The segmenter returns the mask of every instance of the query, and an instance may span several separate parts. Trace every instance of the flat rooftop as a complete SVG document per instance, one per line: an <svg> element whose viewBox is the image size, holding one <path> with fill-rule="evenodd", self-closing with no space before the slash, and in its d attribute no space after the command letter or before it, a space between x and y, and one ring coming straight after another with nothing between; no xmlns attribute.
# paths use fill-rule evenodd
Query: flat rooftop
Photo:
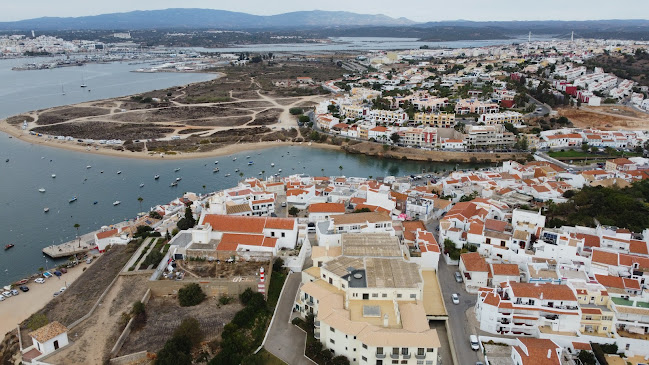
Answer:
<svg viewBox="0 0 649 365"><path fill-rule="evenodd" d="M367 286L371 288L416 288L422 281L418 264L406 262L401 259L365 258L365 269L367 277Z"/></svg>
<svg viewBox="0 0 649 365"><path fill-rule="evenodd" d="M342 277L348 274L354 270L360 270L364 269L364 263L362 258L349 257L345 256L341 256L325 263L324 266L327 270L340 277Z"/></svg>
<svg viewBox="0 0 649 365"><path fill-rule="evenodd" d="M384 315L388 314L388 328L402 328L401 324L397 322L396 314L394 310L394 304L392 300L350 300L349 303L350 320L356 322L363 322L374 325L379 327L383 327L383 319Z"/></svg>
<svg viewBox="0 0 649 365"><path fill-rule="evenodd" d="M422 275L424 283L423 292L423 304L427 316L447 316L446 308L444 304L440 287L436 272L431 270L422 271Z"/></svg>
<svg viewBox="0 0 649 365"><path fill-rule="evenodd" d="M398 238L387 233L350 234L346 233L341 235L342 254L346 256L361 256L366 257L370 256L375 257L401 257L401 251Z"/></svg>

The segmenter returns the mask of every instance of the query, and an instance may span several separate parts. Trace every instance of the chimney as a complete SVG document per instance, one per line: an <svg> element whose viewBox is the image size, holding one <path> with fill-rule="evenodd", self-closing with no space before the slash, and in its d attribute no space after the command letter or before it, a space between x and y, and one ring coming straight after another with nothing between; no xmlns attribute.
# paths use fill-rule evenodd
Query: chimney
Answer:
<svg viewBox="0 0 649 365"><path fill-rule="evenodd" d="M385 314L383 318L383 326L387 328L388 326L389 321L388 318L389 320L388 314Z"/></svg>
<svg viewBox="0 0 649 365"><path fill-rule="evenodd" d="M548 359L550 359L552 354L552 350L550 349L548 349L547 356Z"/></svg>

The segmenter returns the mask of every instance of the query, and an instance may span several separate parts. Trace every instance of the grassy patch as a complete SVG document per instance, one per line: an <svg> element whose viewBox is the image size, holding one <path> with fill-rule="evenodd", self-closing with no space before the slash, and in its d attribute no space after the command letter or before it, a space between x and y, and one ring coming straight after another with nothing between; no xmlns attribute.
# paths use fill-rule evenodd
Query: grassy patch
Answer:
<svg viewBox="0 0 649 365"><path fill-rule="evenodd" d="M271 276L270 284L269 286L268 297L267 301L270 308L274 308L278 302L280 294L284 284L287 277L286 273L278 271L275 271Z"/></svg>
<svg viewBox="0 0 649 365"><path fill-rule="evenodd" d="M263 349L257 353L255 357L255 359L259 360L259 363L262 363L266 365L285 365L286 363L269 352L264 349Z"/></svg>

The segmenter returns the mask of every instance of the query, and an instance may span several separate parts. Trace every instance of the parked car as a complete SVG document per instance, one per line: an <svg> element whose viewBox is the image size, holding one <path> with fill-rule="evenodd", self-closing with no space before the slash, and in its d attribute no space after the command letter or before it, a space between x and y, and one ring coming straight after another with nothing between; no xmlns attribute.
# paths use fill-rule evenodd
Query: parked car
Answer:
<svg viewBox="0 0 649 365"><path fill-rule="evenodd" d="M12 295L15 296L19 295L19 291L15 289L12 289L11 292Z"/></svg>
<svg viewBox="0 0 649 365"><path fill-rule="evenodd" d="M4 301L5 299L5 297L4 296L0 294L0 301Z"/></svg>
<svg viewBox="0 0 649 365"><path fill-rule="evenodd" d="M484 363L480 361L476 362L476 365L484 365Z"/></svg>
<svg viewBox="0 0 649 365"><path fill-rule="evenodd" d="M451 295L453 304L457 304L456 305L460 303L459 299L459 295L455 293L454 293Z"/></svg>
<svg viewBox="0 0 649 365"><path fill-rule="evenodd" d="M87 258L86 260L86 264L90 264L92 262L92 258Z"/></svg>
<svg viewBox="0 0 649 365"><path fill-rule="evenodd" d="M67 273L67 269L63 267L61 269L60 267L60 272L64 274Z"/></svg>
<svg viewBox="0 0 649 365"><path fill-rule="evenodd" d="M66 287L60 287L62 288L58 291L61 293L63 293L66 289Z"/></svg>
<svg viewBox="0 0 649 365"><path fill-rule="evenodd" d="M24 286L21 286L19 287L21 291L26 292L30 291L29 290L29 288L28 287L23 285Z"/></svg>
<svg viewBox="0 0 649 365"><path fill-rule="evenodd" d="M479 344L478 339L476 335L470 335L469 341L470 340L471 349L475 351L479 350Z"/></svg>
<svg viewBox="0 0 649 365"><path fill-rule="evenodd" d="M456 282L461 283L463 282L462 276L460 272L458 271L456 271L454 275L455 277Z"/></svg>
<svg viewBox="0 0 649 365"><path fill-rule="evenodd" d="M282 202L281 205L281 207L286 207L287 205L287 203L286 202Z"/></svg>
<svg viewBox="0 0 649 365"><path fill-rule="evenodd" d="M38 278L33 281L36 283L43 284L45 281L46 280L42 278Z"/></svg>
<svg viewBox="0 0 649 365"><path fill-rule="evenodd" d="M53 297L56 297L61 293L57 291L58 292L54 292L53 294Z"/></svg>
<svg viewBox="0 0 649 365"><path fill-rule="evenodd" d="M2 295L8 298L12 296L12 293L9 291L5 291L1 293L3 294Z"/></svg>

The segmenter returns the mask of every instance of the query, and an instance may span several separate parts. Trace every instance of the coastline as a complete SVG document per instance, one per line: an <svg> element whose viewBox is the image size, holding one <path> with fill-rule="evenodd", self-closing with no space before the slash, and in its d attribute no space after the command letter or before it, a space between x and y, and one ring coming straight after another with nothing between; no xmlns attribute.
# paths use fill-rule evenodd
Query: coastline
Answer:
<svg viewBox="0 0 649 365"><path fill-rule="evenodd" d="M36 145L41 145L54 148L64 149L69 151L108 156L148 160L180 160L197 159L227 155L282 146L294 146L299 145L325 149L342 151L341 146L331 145L327 144L313 143L309 146L306 142L280 142L276 141L241 144L233 144L215 150L204 152L180 153L169 155L165 154L163 158L159 153L120 151L114 150L110 148L101 147L97 150L92 148L88 151L87 146L79 145L75 142L63 141L30 135L28 132L14 127L5 122L0 122L0 131L24 142Z"/></svg>

